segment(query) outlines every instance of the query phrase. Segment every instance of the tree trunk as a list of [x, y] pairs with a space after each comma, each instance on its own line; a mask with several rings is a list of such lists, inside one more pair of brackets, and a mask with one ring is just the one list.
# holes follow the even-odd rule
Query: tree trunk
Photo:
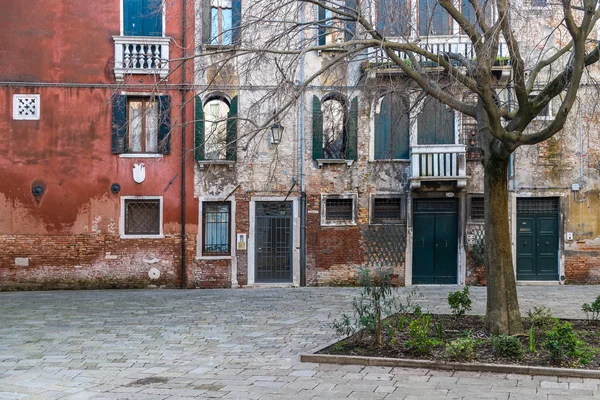
[[512, 259], [511, 243], [509, 225], [508, 192], [508, 173], [509, 155], [498, 157], [491, 155], [487, 155], [484, 162], [485, 180], [485, 264], [487, 284], [487, 301], [485, 325], [487, 330], [494, 335], [501, 334], [513, 335], [523, 333], [523, 328], [516, 290], [516, 282]]

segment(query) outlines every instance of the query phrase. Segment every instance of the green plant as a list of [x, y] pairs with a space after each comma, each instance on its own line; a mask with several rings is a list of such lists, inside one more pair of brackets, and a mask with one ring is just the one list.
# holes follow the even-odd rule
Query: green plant
[[551, 312], [551, 309], [544, 307], [534, 307], [533, 310], [529, 310], [527, 315], [531, 325], [538, 329], [550, 329], [554, 323], [554, 319]]
[[536, 353], [535, 334], [534, 326], [532, 325], [531, 324], [529, 331], [529, 352], [532, 353]]
[[586, 317], [588, 321], [592, 321], [597, 322], [600, 318], [600, 294], [591, 304], [585, 303], [582, 306], [582, 311], [586, 312]]
[[459, 316], [463, 315], [467, 312], [471, 310], [472, 301], [469, 295], [469, 286], [465, 286], [462, 292], [458, 291], [453, 292], [448, 295], [448, 303], [451, 308], [454, 315]]
[[379, 268], [372, 270], [365, 268], [359, 268], [357, 281], [362, 288], [360, 297], [354, 299], [352, 303], [353, 311], [353, 315], [342, 314], [340, 321], [336, 319], [331, 323], [339, 336], [348, 336], [356, 333], [365, 331], [375, 335], [375, 344], [379, 345], [383, 345], [383, 323], [382, 316], [386, 313], [390, 312], [394, 303], [394, 299], [392, 295], [391, 279], [393, 271], [391, 268]]
[[437, 339], [443, 339], [444, 335], [443, 325], [441, 321], [435, 324], [436, 335]]
[[421, 315], [411, 321], [408, 327], [408, 332], [410, 339], [405, 341], [404, 346], [408, 349], [419, 354], [429, 354], [433, 348], [441, 343], [440, 341], [431, 337], [430, 328], [431, 330], [431, 319], [430, 315]]
[[453, 360], [462, 361], [466, 361], [471, 360], [473, 355], [473, 351], [475, 340], [471, 337], [466, 337], [462, 338], [459, 338], [451, 342], [446, 344], [446, 353], [449, 358]]
[[514, 336], [510, 336], [502, 334], [502, 335], [492, 337], [492, 344], [496, 353], [501, 356], [509, 359], [518, 360], [522, 359], [524, 355], [522, 345], [518, 338]]
[[583, 342], [577, 339], [571, 323], [567, 322], [562, 323], [556, 320], [554, 327], [546, 332], [546, 339], [543, 345], [545, 349], [549, 351], [550, 355], [550, 360], [555, 363], [561, 363], [570, 358], [580, 358], [580, 362], [586, 362], [589, 358], [589, 351], [592, 351]]

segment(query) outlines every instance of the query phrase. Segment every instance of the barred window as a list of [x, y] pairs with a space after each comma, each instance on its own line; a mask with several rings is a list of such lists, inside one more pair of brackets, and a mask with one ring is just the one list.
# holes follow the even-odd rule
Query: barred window
[[470, 219], [474, 221], [484, 221], [484, 197], [471, 197], [470, 204]]
[[396, 224], [403, 221], [402, 197], [377, 197], [373, 199], [372, 206], [372, 224]]
[[160, 199], [125, 199], [124, 203], [125, 207], [124, 218], [125, 216], [124, 227], [124, 231], [125, 235], [161, 235], [161, 230], [160, 207], [161, 209]]
[[229, 202], [205, 202], [202, 209], [203, 229], [203, 237], [202, 252], [204, 256], [221, 255], [230, 255], [230, 215], [231, 207]]
[[325, 212], [326, 216], [326, 221], [353, 221], [353, 199], [351, 198], [346, 199], [342, 198], [326, 198], [326, 208]]

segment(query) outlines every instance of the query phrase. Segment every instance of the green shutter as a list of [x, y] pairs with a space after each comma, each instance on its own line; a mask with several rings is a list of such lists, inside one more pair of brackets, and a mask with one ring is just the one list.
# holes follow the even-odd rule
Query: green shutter
[[228, 114], [227, 124], [226, 141], [227, 139], [226, 148], [226, 159], [232, 161], [236, 161], [237, 149], [237, 125], [238, 103], [238, 97], [236, 95], [231, 101], [230, 110]]
[[350, 112], [349, 114], [347, 132], [348, 136], [347, 155], [347, 159], [352, 160], [357, 160], [358, 144], [357, 129], [358, 131], [358, 101], [357, 97], [354, 97], [351, 102]]
[[195, 153], [195, 157], [197, 161], [201, 161], [205, 159], [204, 144], [204, 139], [205, 127], [203, 107], [202, 101], [200, 96], [195, 96]]
[[143, 0], [123, 0], [123, 27], [125, 36], [143, 36]]
[[313, 146], [312, 153], [315, 160], [323, 158], [323, 116], [321, 108], [321, 102], [317, 96], [313, 96], [313, 110], [312, 133], [313, 140], [312, 142]]
[[210, 44], [211, 28], [211, 0], [201, 0], [202, 9], [201, 13], [202, 17], [201, 22], [202, 20], [202, 43], [206, 44]]
[[318, 46], [322, 46], [326, 44], [326, 26], [327, 22], [325, 21], [326, 17], [326, 9], [322, 7], [318, 6], [318, 17], [319, 21], [318, 28]]
[[[345, 40], [348, 41], [352, 40], [354, 37], [356, 29], [356, 19], [349, 20], [345, 24]], [[359, 13], [358, 7], [357, 0], [347, 0], [346, 5], [347, 11], [351, 13]]]
[[232, 44], [239, 44], [241, 40], [241, 21], [242, 17], [241, 10], [241, 0], [232, 0]]
[[113, 98], [112, 121], [112, 154], [118, 154], [125, 153], [125, 141], [127, 129], [127, 96], [123, 95], [115, 95]]
[[142, 11], [142, 18], [143, 22], [142, 33], [143, 36], [162, 36], [162, 0], [143, 0]]
[[170, 96], [158, 96], [158, 100], [159, 112], [158, 116], [159, 118], [158, 141], [158, 147], [159, 153], [166, 154], [170, 154], [170, 145], [171, 123], [171, 101]]
[[375, 127], [374, 146], [374, 159], [378, 160], [381, 159], [387, 159], [391, 157], [390, 152], [390, 136], [391, 130], [390, 101], [390, 95], [386, 95], [381, 98], [380, 112], [375, 114], [375, 118], [374, 123]]

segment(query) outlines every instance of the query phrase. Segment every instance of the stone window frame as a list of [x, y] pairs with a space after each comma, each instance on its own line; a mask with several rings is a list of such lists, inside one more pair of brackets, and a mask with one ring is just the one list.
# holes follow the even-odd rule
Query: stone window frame
[[[358, 202], [358, 195], [355, 193], [349, 193], [347, 194], [321, 194], [320, 210], [321, 218], [320, 217], [321, 226], [357, 226]], [[326, 216], [327, 206], [327, 199], [352, 199], [352, 220], [327, 220]]]
[[[236, 231], [236, 203], [235, 199], [229, 199], [225, 196], [200, 196], [198, 209], [199, 213], [198, 219], [199, 217], [196, 251], [196, 260], [231, 260], [235, 258], [237, 240]], [[226, 202], [230, 204], [230, 251], [228, 255], [203, 255], [203, 238], [204, 232], [203, 209], [204, 203], [214, 203], [217, 202]]]
[[[163, 196], [120, 196], [120, 219], [119, 223], [120, 239], [160, 239], [164, 238], [163, 224], [164, 204]], [[125, 228], [125, 224], [126, 200], [159, 200], [159, 233], [157, 234], [144, 235], [136, 234], [127, 234]]]
[[[369, 208], [369, 225], [405, 225], [407, 222], [407, 196], [403, 193], [377, 193], [370, 195]], [[390, 199], [401, 198], [401, 215], [400, 219], [396, 222], [378, 222], [374, 221], [375, 199]]]
[[[40, 120], [40, 114], [41, 103], [39, 94], [13, 94], [13, 120]], [[35, 115], [19, 115], [18, 100], [20, 99], [32, 99], [35, 103]]]
[[[484, 223], [484, 219], [473, 219], [472, 216], [472, 199], [475, 198], [484, 198], [484, 194], [482, 193], [472, 193], [468, 195], [467, 200], [468, 198], [467, 206], [468, 212], [467, 214], [469, 223], [478, 224], [482, 224]], [[485, 204], [484, 206], [484, 211], [485, 209]]]

